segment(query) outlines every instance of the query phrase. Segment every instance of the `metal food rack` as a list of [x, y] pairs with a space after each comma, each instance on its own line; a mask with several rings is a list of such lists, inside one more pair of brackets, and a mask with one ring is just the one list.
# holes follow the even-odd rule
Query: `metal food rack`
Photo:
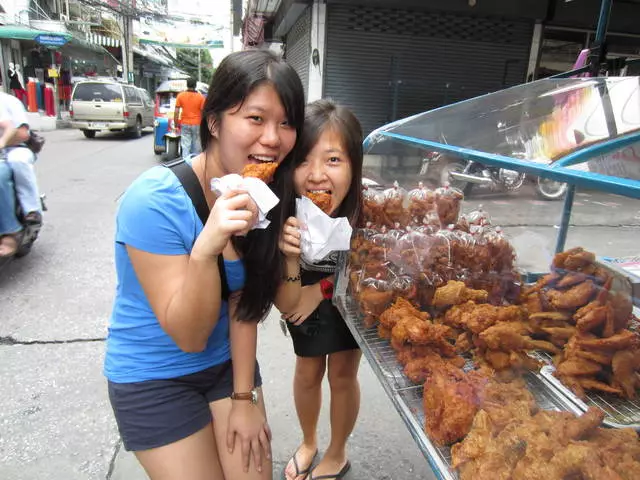
[[[406, 425], [411, 435], [436, 475], [440, 480], [457, 480], [459, 475], [451, 468], [451, 457], [450, 448], [437, 446], [429, 438], [424, 429], [425, 419], [423, 404], [423, 387], [412, 383], [404, 374], [402, 365], [397, 361], [395, 352], [388, 340], [379, 338], [376, 328], [368, 328], [364, 325], [363, 317], [355, 300], [347, 291], [347, 255], [343, 254], [339, 257], [336, 279], [334, 302], [383, 388]], [[538, 374], [531, 372], [523, 376], [525, 382], [540, 408], [546, 410], [567, 410], [580, 413], [573, 404], [560, 395], [556, 394]]]

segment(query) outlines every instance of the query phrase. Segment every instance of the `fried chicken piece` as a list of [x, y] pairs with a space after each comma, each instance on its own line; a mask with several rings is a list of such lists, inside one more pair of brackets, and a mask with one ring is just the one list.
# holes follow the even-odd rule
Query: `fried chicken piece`
[[463, 304], [454, 306], [445, 313], [444, 320], [445, 324], [471, 331], [473, 333], [478, 334], [495, 324], [501, 322], [515, 322], [525, 320], [526, 316], [524, 309], [519, 306], [510, 306], [498, 307], [487, 304], [476, 304], [472, 302], [468, 302]]
[[242, 173], [242, 177], [252, 177], [257, 178], [261, 180], [265, 183], [270, 183], [273, 179], [276, 170], [279, 164], [274, 162], [263, 162], [256, 164], [248, 164], [243, 168]]
[[640, 368], [640, 350], [622, 350], [614, 354], [611, 362], [613, 375], [614, 385], [618, 385], [622, 390], [626, 398], [632, 399], [636, 397], [636, 389], [638, 386], [638, 380], [634, 373]]
[[552, 289], [546, 292], [546, 295], [555, 309], [562, 310], [568, 310], [581, 307], [587, 304], [591, 299], [595, 293], [595, 284], [590, 280], [587, 281], [574, 286], [565, 291], [563, 291]]
[[380, 315], [380, 324], [391, 330], [401, 318], [408, 317], [414, 317], [426, 321], [431, 319], [428, 313], [418, 310], [415, 306], [405, 299], [401, 297], [398, 297], [395, 302]]
[[391, 343], [394, 348], [398, 348], [406, 343], [410, 343], [414, 345], [427, 345], [435, 349], [443, 356], [452, 357], [456, 355], [455, 349], [454, 345], [447, 340], [453, 336], [450, 327], [442, 324], [434, 324], [429, 321], [418, 319], [414, 317], [405, 317], [397, 321], [391, 332]]
[[554, 268], [562, 269], [576, 272], [593, 264], [596, 259], [594, 254], [585, 250], [581, 247], [576, 247], [566, 251], [558, 253], [554, 257], [552, 264]]
[[556, 370], [552, 374], [561, 381], [561, 383], [574, 393], [578, 398], [583, 400], [586, 399], [586, 393], [584, 388], [579, 382], [577, 377], [562, 375]]
[[595, 300], [580, 308], [573, 317], [580, 332], [589, 332], [604, 324], [608, 316], [613, 314], [613, 309], [609, 306], [603, 306], [596, 300]]
[[444, 358], [434, 351], [430, 351], [426, 355], [411, 359], [405, 364], [404, 371], [405, 375], [413, 382], [417, 384], [422, 384], [431, 376], [435, 370], [445, 372], [453, 369], [457, 370], [463, 367], [466, 361], [461, 357], [456, 357], [449, 359]]
[[559, 349], [549, 342], [538, 340], [534, 340], [525, 335], [528, 333], [526, 324], [519, 322], [502, 322], [487, 329], [479, 334], [480, 338], [488, 348], [495, 350], [508, 351], [518, 351], [538, 349], [544, 350], [553, 353], [559, 353]]
[[425, 417], [425, 431], [434, 442], [439, 445], [448, 445], [464, 438], [469, 431], [478, 408], [478, 390], [487, 382], [487, 378], [476, 372], [465, 373], [461, 370], [450, 369], [445, 372], [436, 369], [425, 383], [423, 398]]
[[470, 351], [473, 347], [473, 340], [471, 334], [468, 332], [462, 332], [457, 338], [455, 343], [456, 351], [459, 353], [465, 353]]
[[629, 330], [622, 330], [621, 332], [607, 338], [578, 339], [577, 343], [582, 349], [602, 351], [615, 351], [639, 346], [640, 340], [637, 334]]
[[561, 479], [570, 478], [576, 478], [588, 480], [624, 480], [617, 473], [602, 463], [598, 454], [594, 447], [585, 442], [570, 442], [565, 448], [559, 449], [551, 460], [550, 466], [555, 470], [555, 476], [551, 478]]
[[582, 273], [574, 272], [569, 272], [556, 283], [555, 288], [559, 289], [563, 289], [571, 287], [580, 283], [587, 280], [588, 276]]
[[332, 199], [331, 194], [324, 192], [309, 192], [305, 194], [311, 201], [327, 215], [331, 214]]
[[451, 464], [454, 469], [458, 469], [462, 465], [466, 463], [477, 459], [483, 454], [489, 444], [492, 437], [493, 425], [489, 416], [485, 410], [479, 410], [473, 420], [471, 429], [463, 442], [454, 444], [451, 448]]
[[541, 331], [548, 334], [552, 337], [569, 340], [573, 336], [574, 336], [577, 331], [576, 327], [570, 326], [564, 327], [544, 327], [540, 328]]
[[566, 445], [573, 440], [581, 440], [587, 437], [595, 431], [601, 424], [604, 418], [604, 413], [598, 408], [591, 407], [582, 416], [575, 416], [570, 414], [562, 421], [556, 422], [550, 427], [549, 435], [554, 441], [562, 445]]
[[529, 314], [534, 314], [538, 313], [543, 312], [544, 308], [542, 304], [542, 300], [539, 292], [533, 292], [521, 298], [521, 303]]
[[553, 271], [539, 278], [533, 286], [527, 288], [523, 293], [526, 295], [533, 293], [539, 292], [546, 288], [554, 286], [556, 282], [562, 278], [560, 274]]
[[470, 301], [478, 303], [483, 303], [487, 301], [488, 296], [488, 292], [483, 290], [476, 290], [468, 288], [464, 282], [456, 281], [449, 281], [447, 284], [436, 289], [433, 300], [433, 306], [438, 307], [442, 307], [461, 304]]
[[563, 361], [557, 365], [557, 370], [560, 375], [567, 376], [587, 376], [594, 375], [602, 371], [602, 365], [588, 360], [576, 357], [572, 357]]
[[615, 394], [622, 395], [623, 391], [619, 388], [611, 386], [607, 384], [588, 377], [575, 377], [580, 386], [585, 389], [602, 391], [602, 392]]
[[616, 292], [615, 294], [611, 295], [610, 300], [614, 313], [614, 327], [616, 332], [627, 328], [632, 317], [633, 305], [631, 298], [628, 294], [621, 292]]

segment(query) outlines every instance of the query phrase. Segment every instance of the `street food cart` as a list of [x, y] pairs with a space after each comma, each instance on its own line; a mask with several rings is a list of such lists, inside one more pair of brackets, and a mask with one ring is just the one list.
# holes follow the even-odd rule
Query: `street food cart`
[[[465, 216], [466, 234], [484, 225], [473, 221], [483, 215], [492, 216], [492, 224], [501, 224], [515, 210], [523, 218], [541, 211], [558, 216], [557, 252], [564, 250], [573, 201], [579, 186], [580, 212], [601, 207], [597, 191], [627, 197], [630, 203], [640, 198], [640, 166], [637, 159], [622, 154], [627, 148], [640, 146], [640, 77], [601, 77], [595, 78], [552, 78], [525, 84], [396, 121], [371, 133], [365, 141], [364, 175], [377, 180], [365, 189], [365, 225], [355, 233], [366, 236], [384, 252], [383, 265], [393, 264], [388, 282], [406, 282], [398, 289], [424, 288], [411, 282], [418, 282], [402, 247], [393, 252], [393, 246], [418, 233], [424, 220], [411, 219], [414, 199], [451, 195], [452, 188], [446, 187], [431, 193], [422, 185], [417, 185], [418, 171], [426, 151], [436, 151], [464, 160], [474, 160], [487, 165], [553, 179], [571, 185], [564, 206], [528, 199], [533, 194], [524, 190], [497, 198], [491, 191], [479, 200], [470, 198], [470, 208], [461, 207], [465, 214], [448, 220], [435, 228], [431, 224], [426, 235], [430, 243], [414, 251], [420, 256], [438, 240], [448, 241], [449, 264], [456, 264], [452, 236]], [[381, 338], [378, 320], [381, 311], [366, 312], [366, 303], [357, 298], [356, 290], [386, 281], [379, 269], [363, 276], [364, 266], [355, 280], [352, 249], [349, 255], [343, 255], [339, 266], [334, 301], [388, 395], [438, 477], [445, 479], [458, 478], [451, 466], [450, 447], [436, 444], [425, 431], [425, 411], [423, 407], [423, 385], [410, 381], [389, 338]], [[538, 368], [522, 371], [522, 377], [540, 409], [568, 411], [580, 416], [592, 405], [605, 410], [604, 424], [608, 426], [640, 428], [640, 403], [635, 399], [622, 399], [612, 395], [589, 392], [581, 400], [555, 377], [552, 355], [531, 349], [527, 354], [538, 360]], [[610, 268], [616, 290], [633, 296], [634, 277], [615, 266], [615, 242], [604, 251], [596, 251], [598, 264]], [[517, 256], [526, 259], [540, 245], [530, 245], [525, 221], [520, 239], [525, 243], [514, 244]], [[370, 212], [378, 205], [390, 215], [385, 225], [372, 225], [377, 218]], [[535, 281], [544, 270], [534, 268], [530, 271], [519, 271], [523, 283]], [[464, 280], [469, 271], [457, 271], [439, 281], [438, 286], [446, 285], [446, 280]], [[399, 198], [406, 215], [393, 217], [391, 203]], [[437, 324], [438, 309], [422, 304]], [[474, 361], [463, 354], [466, 371]], [[637, 242], [631, 240], [628, 248], [637, 248]], [[505, 296], [498, 303], [509, 303]], [[629, 328], [635, 329], [634, 319]]]

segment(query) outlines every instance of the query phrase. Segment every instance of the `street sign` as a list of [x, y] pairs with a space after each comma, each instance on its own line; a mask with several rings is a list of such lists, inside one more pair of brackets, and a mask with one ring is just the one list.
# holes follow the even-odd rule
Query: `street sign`
[[64, 36], [52, 34], [40, 34], [35, 37], [35, 41], [41, 45], [52, 46], [62, 46], [66, 44], [68, 40]]

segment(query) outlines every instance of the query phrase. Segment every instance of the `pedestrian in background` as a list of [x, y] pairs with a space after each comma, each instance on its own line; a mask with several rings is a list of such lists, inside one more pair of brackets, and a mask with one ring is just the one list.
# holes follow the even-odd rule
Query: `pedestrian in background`
[[[283, 270], [279, 245], [281, 219], [272, 219], [273, 228], [249, 230], [257, 219], [255, 204], [244, 190], [235, 189], [217, 197], [210, 189], [211, 180], [232, 173], [240, 174], [247, 164], [265, 162], [288, 163], [304, 121], [304, 89], [294, 69], [269, 51], [244, 51], [231, 54], [223, 60], [213, 77], [200, 123], [203, 153], [182, 164], [204, 198], [196, 203], [172, 169], [159, 165], [142, 174], [125, 192], [118, 207], [115, 246], [117, 289], [107, 337], [105, 368], [110, 399], [125, 449], [133, 451], [152, 480], [271, 480], [270, 437], [256, 356], [257, 324], [268, 314], [283, 278], [297, 273]], [[210, 211], [203, 224], [199, 211]], [[193, 204], [205, 202], [204, 208], [196, 209]]]
[[205, 97], [200, 93], [196, 91], [196, 80], [190, 77], [187, 81], [187, 91], [181, 92], [177, 96], [174, 113], [174, 123], [181, 126], [181, 140], [182, 158], [185, 160], [201, 152], [200, 145], [200, 136], [199, 131], [202, 118], [202, 114], [205, 102]]
[[[330, 255], [321, 262], [310, 264], [301, 259], [299, 282], [287, 287], [288, 301], [296, 305], [292, 310], [276, 301], [276, 306], [281, 312], [292, 338], [296, 359], [293, 390], [295, 405], [303, 436], [302, 442], [285, 467], [283, 478], [290, 480], [339, 479], [344, 477], [351, 467], [346, 454], [346, 443], [355, 425], [360, 405], [360, 391], [357, 376], [362, 353], [338, 310], [332, 303], [336, 256]], [[289, 205], [289, 216], [282, 230], [282, 240], [301, 237], [295, 214], [295, 197], [327, 191], [331, 197], [331, 217], [348, 217], [354, 228], [360, 213], [362, 202], [362, 185], [363, 141], [360, 123], [351, 111], [330, 101], [319, 100], [307, 106], [300, 146], [282, 184], [285, 189], [277, 193], [285, 206]], [[312, 469], [318, 450], [317, 425], [321, 407], [322, 382], [326, 371], [330, 388], [330, 418], [331, 436], [330, 443], [316, 467]], [[287, 262], [298, 262], [298, 257], [284, 247]]]

